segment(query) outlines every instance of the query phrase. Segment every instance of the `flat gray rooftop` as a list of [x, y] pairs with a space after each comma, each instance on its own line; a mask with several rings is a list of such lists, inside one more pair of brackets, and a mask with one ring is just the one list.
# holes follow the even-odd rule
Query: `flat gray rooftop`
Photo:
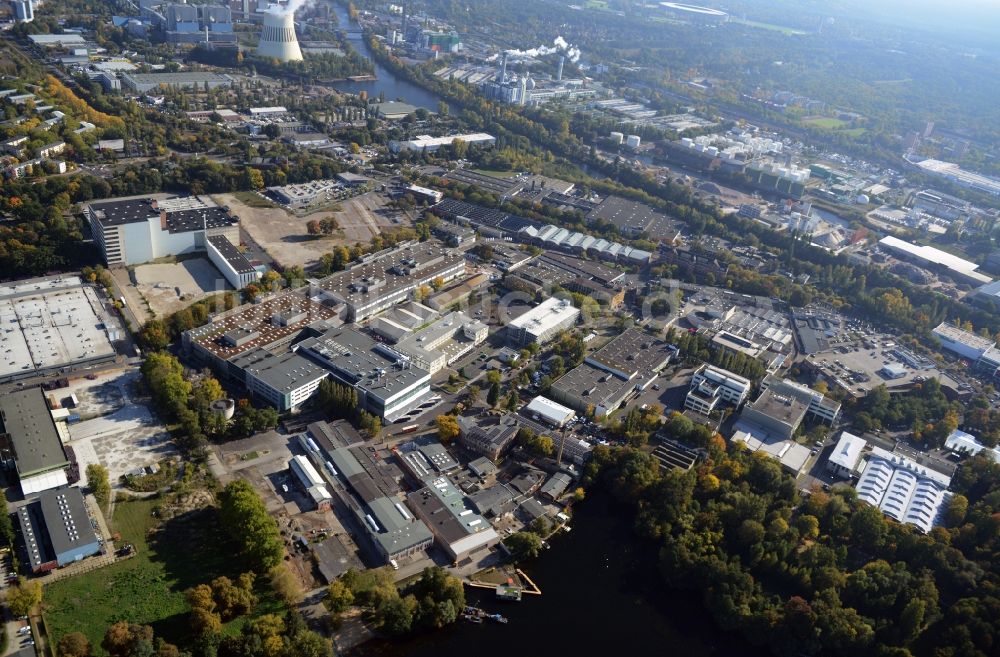
[[616, 337], [585, 359], [598, 367], [621, 371], [630, 374], [640, 371], [656, 371], [662, 368], [669, 360], [672, 354], [666, 342], [638, 327], [633, 327]]
[[9, 434], [10, 440], [18, 473], [21, 478], [53, 470], [67, 466], [69, 462], [53, 420], [42, 389], [37, 387], [13, 391], [0, 397], [0, 432]]

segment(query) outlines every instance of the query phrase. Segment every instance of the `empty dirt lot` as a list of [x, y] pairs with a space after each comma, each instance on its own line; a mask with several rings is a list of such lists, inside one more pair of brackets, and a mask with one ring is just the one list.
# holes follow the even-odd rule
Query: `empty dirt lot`
[[153, 311], [161, 317], [171, 314], [212, 293], [233, 289], [211, 262], [204, 258], [191, 258], [178, 263], [164, 264], [149, 264], [137, 266], [134, 271], [137, 288], [149, 303]]
[[[340, 202], [341, 210], [337, 212], [317, 212], [306, 216], [298, 217], [280, 208], [257, 208], [248, 206], [232, 195], [226, 194], [218, 195], [214, 198], [221, 204], [227, 205], [240, 217], [242, 226], [257, 243], [279, 264], [285, 267], [299, 265], [307, 267], [316, 263], [321, 256], [330, 252], [335, 245], [352, 245], [358, 242], [367, 243], [372, 237], [383, 229], [399, 225], [409, 225], [409, 219], [394, 210], [385, 207], [387, 199], [378, 193], [371, 192]], [[331, 236], [316, 238], [308, 234], [307, 225], [310, 220], [320, 220], [331, 216], [335, 218], [340, 228]]]

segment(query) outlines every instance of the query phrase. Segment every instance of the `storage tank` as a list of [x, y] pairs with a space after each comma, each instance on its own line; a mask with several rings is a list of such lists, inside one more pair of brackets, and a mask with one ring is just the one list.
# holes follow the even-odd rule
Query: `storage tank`
[[620, 132], [615, 131], [610, 133], [610, 138], [612, 142], [619, 145], [623, 143], [624, 138], [624, 134]]
[[220, 399], [211, 403], [211, 408], [212, 412], [223, 417], [225, 420], [229, 420], [233, 418], [235, 410], [235, 402], [231, 399]]
[[263, 29], [256, 53], [262, 57], [275, 58], [282, 62], [301, 61], [303, 57], [296, 36], [294, 22], [294, 11], [289, 11], [279, 5], [270, 5], [267, 11], [263, 13]]
[[640, 136], [636, 135], [628, 135], [626, 142], [627, 147], [634, 150], [639, 148], [641, 141]]

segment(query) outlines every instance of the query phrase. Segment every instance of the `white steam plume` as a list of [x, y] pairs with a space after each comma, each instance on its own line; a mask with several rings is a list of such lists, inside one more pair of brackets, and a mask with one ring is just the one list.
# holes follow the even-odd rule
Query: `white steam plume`
[[526, 50], [512, 49], [505, 52], [510, 56], [515, 57], [537, 57], [549, 55], [559, 52], [564, 53], [567, 58], [574, 63], [578, 61], [581, 55], [580, 49], [570, 44], [562, 36], [557, 36], [553, 42], [553, 46], [547, 46], [543, 45], [538, 47]]

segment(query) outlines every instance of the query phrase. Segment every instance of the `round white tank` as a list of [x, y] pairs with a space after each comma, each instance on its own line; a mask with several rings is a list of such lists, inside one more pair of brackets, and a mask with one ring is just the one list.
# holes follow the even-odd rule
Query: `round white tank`
[[257, 51], [258, 56], [278, 59], [283, 62], [304, 60], [296, 37], [293, 12], [278, 13], [273, 9], [263, 14], [263, 28]]
[[624, 134], [620, 132], [610, 132], [610, 138], [613, 143], [621, 145], [624, 139]]
[[220, 399], [211, 403], [210, 407], [213, 412], [227, 420], [233, 419], [235, 408], [235, 402], [231, 399]]
[[636, 149], [640, 146], [641, 140], [640, 136], [636, 135], [628, 135], [626, 140], [626, 144], [629, 148]]

